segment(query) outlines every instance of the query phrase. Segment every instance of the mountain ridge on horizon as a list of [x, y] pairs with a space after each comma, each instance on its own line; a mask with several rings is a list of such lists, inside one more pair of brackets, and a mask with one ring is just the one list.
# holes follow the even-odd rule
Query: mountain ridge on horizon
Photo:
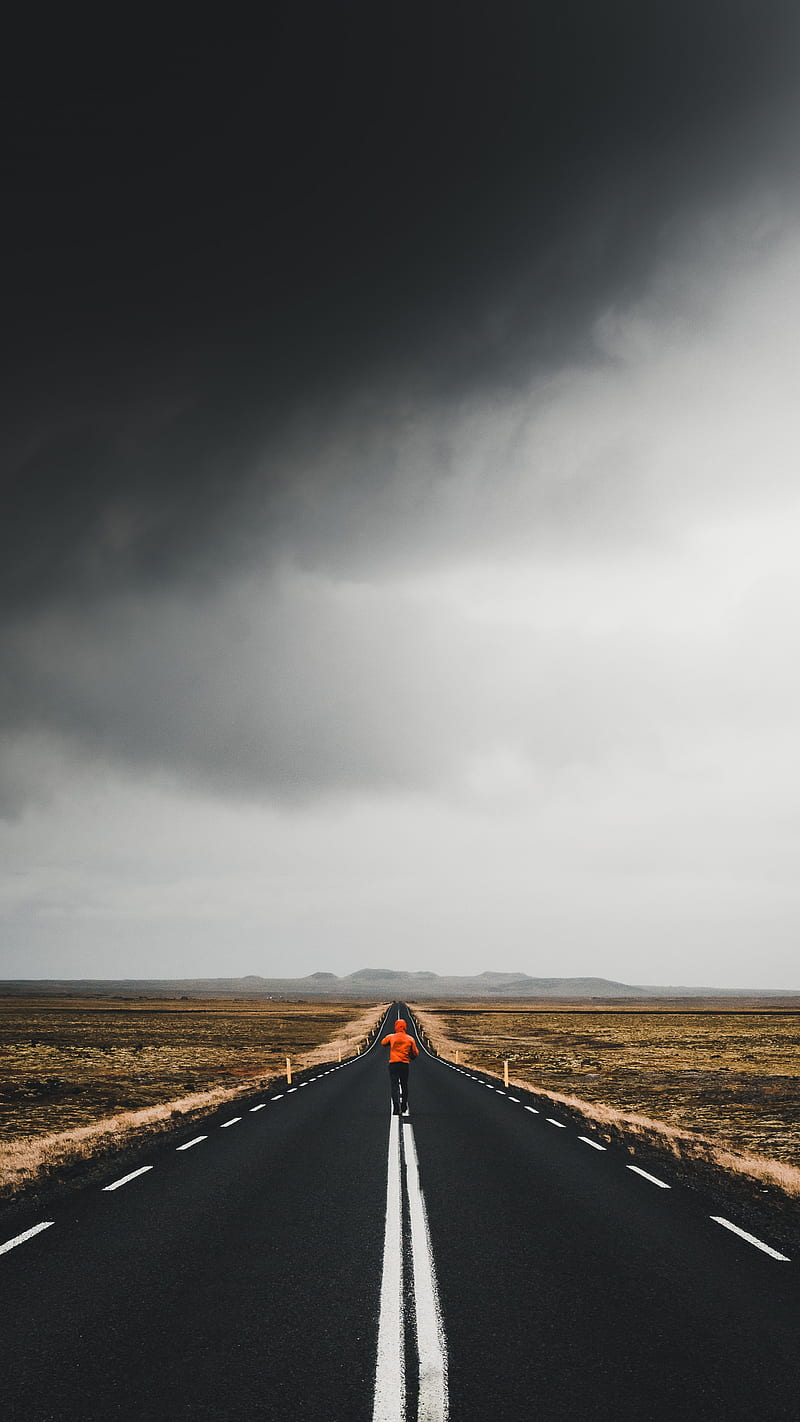
[[339, 996], [373, 998], [454, 998], [535, 999], [613, 1001], [620, 999], [744, 997], [800, 997], [800, 989], [780, 988], [725, 988], [709, 986], [630, 984], [601, 977], [535, 977], [527, 973], [490, 970], [471, 975], [441, 975], [428, 970], [407, 971], [388, 968], [362, 968], [344, 976], [321, 970], [299, 977], [271, 978], [252, 973], [238, 977], [170, 978], [77, 978], [0, 980], [0, 995], [19, 996], [26, 992], [50, 995], [70, 995], [79, 991], [100, 996], [209, 997], [219, 996], [258, 997], [316, 997]]

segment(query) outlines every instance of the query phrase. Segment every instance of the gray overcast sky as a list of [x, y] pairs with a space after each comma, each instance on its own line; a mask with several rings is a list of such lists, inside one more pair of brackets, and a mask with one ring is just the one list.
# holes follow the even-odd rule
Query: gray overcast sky
[[122, 56], [112, 33], [17, 35], [7, 114], [4, 394], [0, 544], [0, 973], [6, 977], [289, 975], [380, 965], [470, 973], [488, 968], [661, 983], [797, 988], [800, 920], [800, 500], [796, 374], [800, 357], [800, 13], [793, 3], [565, 3], [274, 7], [265, 49], [239, 27], [133, 33]]

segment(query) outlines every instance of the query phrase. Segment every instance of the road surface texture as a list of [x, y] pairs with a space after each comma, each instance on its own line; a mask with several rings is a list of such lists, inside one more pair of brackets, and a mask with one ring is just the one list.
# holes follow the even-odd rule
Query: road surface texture
[[390, 1114], [386, 1049], [376, 1044], [359, 1059], [316, 1072], [291, 1090], [275, 1088], [159, 1145], [135, 1175], [110, 1172], [106, 1187], [94, 1183], [0, 1237], [0, 1309], [3, 1331], [0, 1413], [5, 1422], [163, 1422], [167, 1419], [279, 1419], [283, 1422], [522, 1422], [528, 1419], [685, 1419], [689, 1422], [773, 1422], [800, 1419], [800, 1259], [784, 1257], [771, 1241], [735, 1232], [696, 1191], [681, 1190], [663, 1171], [639, 1173], [632, 1158], [531, 1107], [522, 1093], [490, 1086], [423, 1051], [411, 1069], [410, 1114], [400, 1120]]

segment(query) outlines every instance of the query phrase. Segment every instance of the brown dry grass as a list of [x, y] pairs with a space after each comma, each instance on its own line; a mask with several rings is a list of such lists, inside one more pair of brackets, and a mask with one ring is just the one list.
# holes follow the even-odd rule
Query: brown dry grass
[[39, 1179], [61, 1176], [80, 1162], [141, 1142], [261, 1088], [284, 1073], [287, 1054], [296, 1072], [338, 1055], [353, 1055], [385, 1009], [364, 1003], [208, 1002], [178, 1000], [114, 1003], [106, 999], [0, 999], [0, 1198], [6, 1198]]
[[671, 1151], [677, 1157], [703, 1159], [800, 1196], [800, 1113], [798, 1109], [798, 1074], [800, 1067], [800, 1011], [742, 1010], [742, 1004], [716, 1011], [574, 1008], [558, 1011], [519, 1005], [427, 1005], [413, 1010], [439, 1052], [452, 1061], [456, 1056], [478, 1069], [501, 1077], [504, 1059], [509, 1061], [510, 1080], [561, 1104], [597, 1126], [601, 1133], [625, 1135]]

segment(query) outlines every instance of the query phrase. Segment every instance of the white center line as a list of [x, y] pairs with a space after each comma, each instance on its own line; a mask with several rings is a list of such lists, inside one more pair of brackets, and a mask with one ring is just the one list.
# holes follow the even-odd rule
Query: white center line
[[291, 1094], [294, 1092], [299, 1088], [296, 1087], [290, 1087], [286, 1094]]
[[566, 1128], [565, 1124], [558, 1121], [553, 1118], [546, 1118], [547, 1122], [557, 1127], [564, 1129]]
[[238, 1122], [243, 1118], [240, 1117], [235, 1117], [221, 1124], [220, 1129], [226, 1128]]
[[56, 1222], [48, 1221], [39, 1224], [29, 1229], [15, 1237], [0, 1245], [0, 1256], [33, 1237], [42, 1231], [52, 1226]]
[[249, 1109], [251, 1114], [265, 1108], [267, 1103], [263, 1102]]
[[508, 1096], [508, 1100], [515, 1103], [515, 1104], [519, 1104], [519, 1099], [514, 1097]]
[[648, 1180], [661, 1188], [667, 1189], [671, 1188], [670, 1185], [637, 1166], [629, 1164], [627, 1166], [628, 1169], [637, 1173], [644, 1178]]
[[154, 1168], [149, 1165], [140, 1168], [123, 1177], [119, 1180], [105, 1187], [102, 1187], [104, 1191], [112, 1191], [119, 1188], [135, 1178]]
[[790, 1262], [789, 1257], [777, 1251], [723, 1217], [711, 1216], [710, 1218], [775, 1259], [784, 1262]]
[[579, 1136], [578, 1139], [589, 1146], [599, 1151], [605, 1151], [606, 1147], [589, 1138], [583, 1136]]
[[417, 1344], [419, 1359], [419, 1389], [417, 1422], [445, 1422], [448, 1416], [447, 1353], [425, 1207], [419, 1181], [418, 1163], [413, 1131], [410, 1125], [403, 1131], [406, 1150], [406, 1175], [411, 1229]]
[[539, 1114], [538, 1109], [525, 1104], [523, 1109], [525, 1109], [533, 1114]]
[[388, 1166], [385, 1232], [373, 1414], [373, 1422], [403, 1422], [405, 1415], [404, 1337], [402, 1301], [402, 1224], [399, 1137], [399, 1118], [393, 1115], [390, 1119], [388, 1151]]
[[283, 1093], [280, 1093], [275, 1095], [271, 1100], [276, 1101], [283, 1098]]
[[177, 1151], [185, 1151], [200, 1143], [208, 1138], [206, 1135], [201, 1135], [176, 1148]]

